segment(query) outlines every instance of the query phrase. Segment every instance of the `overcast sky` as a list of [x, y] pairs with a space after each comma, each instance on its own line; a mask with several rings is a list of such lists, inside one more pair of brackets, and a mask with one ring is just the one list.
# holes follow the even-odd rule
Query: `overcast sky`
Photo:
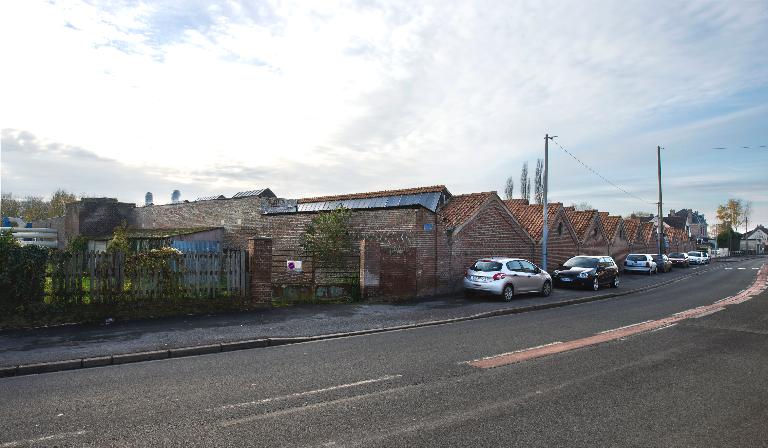
[[503, 189], [508, 174], [518, 180], [521, 164], [543, 156], [544, 133], [555, 134], [560, 145], [641, 200], [624, 194], [577, 164], [555, 144], [551, 145], [550, 199], [567, 203], [586, 201], [600, 209], [623, 215], [635, 210], [656, 211], [656, 145], [663, 145], [664, 209], [698, 208], [715, 224], [714, 208], [733, 196], [753, 202], [753, 221], [768, 224], [768, 5], [763, 1], [447, 1], [306, 1], [224, 2], [202, 1], [102, 2], [7, 0], [0, 5], [2, 168], [2, 191], [20, 195], [48, 195], [57, 188], [142, 203], [145, 191], [153, 191], [156, 203], [169, 202], [172, 189], [181, 189], [183, 199], [268, 187], [283, 198], [445, 184], [453, 194]]

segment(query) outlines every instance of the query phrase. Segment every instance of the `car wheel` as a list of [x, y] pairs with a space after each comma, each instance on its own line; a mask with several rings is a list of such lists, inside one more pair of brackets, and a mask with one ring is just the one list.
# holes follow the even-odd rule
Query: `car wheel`
[[594, 291], [598, 291], [600, 286], [599, 283], [598, 279], [596, 276], [595, 278], [592, 285], [592, 290]]
[[653, 273], [653, 272], [652, 268], [649, 268], [649, 272], [648, 273], [650, 277]]
[[620, 283], [620, 280], [618, 275], [614, 276], [611, 286], [613, 288], [618, 288]]
[[514, 290], [512, 285], [506, 285], [503, 290], [502, 295], [503, 300], [508, 302], [512, 300], [514, 296]]
[[549, 281], [545, 281], [543, 287], [542, 286], [541, 296], [546, 297], [547, 297], [551, 294], [552, 290], [552, 286], [550, 282]]

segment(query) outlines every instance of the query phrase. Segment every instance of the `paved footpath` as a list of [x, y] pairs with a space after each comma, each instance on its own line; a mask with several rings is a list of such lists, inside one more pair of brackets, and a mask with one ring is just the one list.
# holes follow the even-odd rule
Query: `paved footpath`
[[159, 350], [268, 338], [313, 336], [387, 328], [481, 315], [485, 313], [503, 312], [615, 293], [623, 293], [640, 288], [646, 288], [686, 278], [690, 281], [712, 269], [746, 269], [747, 260], [728, 263], [714, 263], [709, 266], [675, 270], [669, 273], [652, 276], [636, 275], [623, 275], [620, 289], [603, 288], [599, 292], [555, 289], [548, 299], [534, 295], [520, 296], [508, 304], [492, 297], [467, 299], [459, 295], [435, 299], [419, 300], [398, 304], [301, 305], [247, 313], [199, 316], [119, 322], [108, 325], [76, 325], [0, 332], [0, 367]]

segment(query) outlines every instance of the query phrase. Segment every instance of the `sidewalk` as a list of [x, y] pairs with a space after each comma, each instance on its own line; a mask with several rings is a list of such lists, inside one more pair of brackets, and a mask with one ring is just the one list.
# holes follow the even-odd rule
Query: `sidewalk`
[[604, 288], [597, 292], [592, 291], [555, 289], [550, 297], [546, 298], [535, 295], [523, 295], [507, 303], [493, 297], [466, 299], [459, 295], [446, 298], [419, 300], [401, 304], [302, 305], [245, 313], [117, 322], [110, 325], [76, 325], [0, 332], [0, 367], [160, 350], [165, 350], [259, 339], [315, 336], [387, 328], [475, 316], [479, 314], [523, 310], [534, 306], [551, 305], [574, 300], [629, 292], [634, 289], [651, 287], [705, 271], [710, 267], [673, 270], [667, 274], [651, 276], [635, 275], [623, 275], [620, 289]]

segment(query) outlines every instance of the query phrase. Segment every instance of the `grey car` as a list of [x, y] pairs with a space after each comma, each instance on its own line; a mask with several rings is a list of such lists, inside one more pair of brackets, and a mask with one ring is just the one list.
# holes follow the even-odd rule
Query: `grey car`
[[476, 293], [487, 293], [501, 296], [506, 301], [512, 300], [515, 295], [523, 293], [537, 293], [543, 296], [549, 296], [552, 289], [552, 280], [549, 274], [527, 260], [518, 258], [491, 257], [477, 260], [467, 271], [463, 280], [463, 284], [466, 295], [470, 296]]

